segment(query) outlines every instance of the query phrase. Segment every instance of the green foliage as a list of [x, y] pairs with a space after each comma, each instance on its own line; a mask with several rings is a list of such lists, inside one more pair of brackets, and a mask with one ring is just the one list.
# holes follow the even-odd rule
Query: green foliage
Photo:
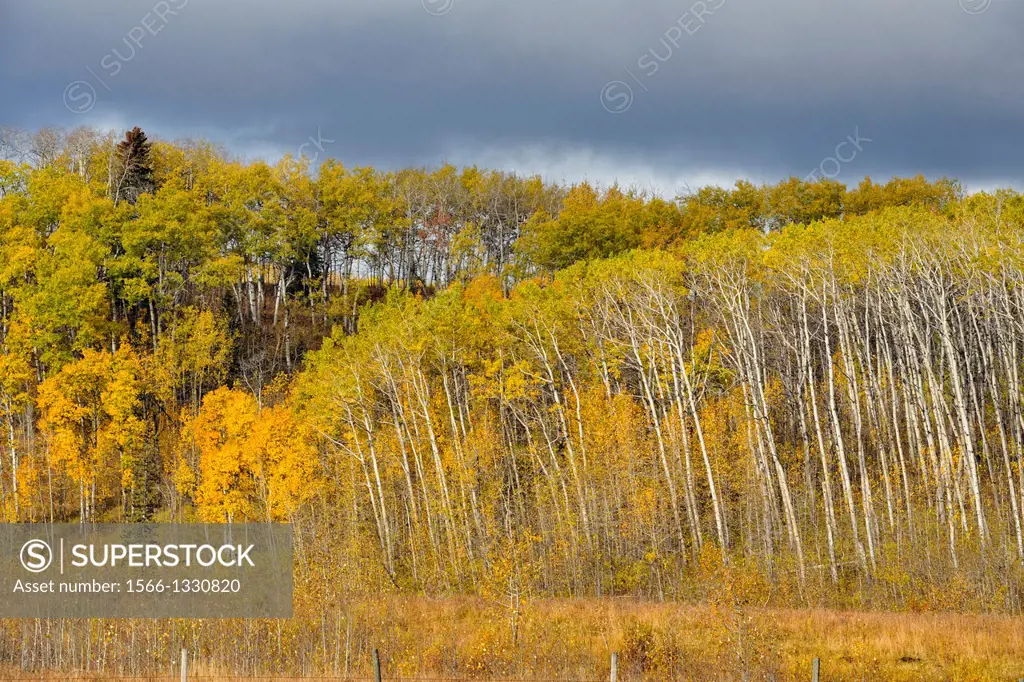
[[[133, 130], [122, 146], [99, 136], [36, 167], [0, 164], [0, 501], [5, 518], [294, 520], [316, 530], [315, 551], [340, 551], [375, 589], [485, 593], [501, 603], [518, 638], [530, 595], [622, 594], [700, 600], [712, 583], [744, 609], [762, 603], [890, 604], [1020, 610], [1021, 590], [988, 580], [992, 565], [1011, 566], [1024, 552], [1017, 535], [1020, 470], [1021, 229], [1024, 201], [1012, 190], [962, 197], [956, 183], [915, 178], [848, 189], [830, 180], [702, 189], [672, 201], [614, 188], [564, 187], [477, 168], [407, 169], [391, 173], [328, 162], [315, 172], [305, 159], [242, 163], [203, 143], [149, 143]], [[637, 651], [654, 636], [637, 632]], [[685, 658], [668, 655], [667, 671]]]
[[601, 196], [590, 185], [584, 184], [572, 188], [564, 199], [561, 211], [555, 218], [536, 213], [524, 226], [522, 235], [517, 243], [517, 250], [528, 262], [549, 270], [561, 269], [579, 261], [601, 258], [623, 252], [639, 245], [647, 220], [647, 209], [641, 197], [621, 192], [617, 187], [611, 188]]

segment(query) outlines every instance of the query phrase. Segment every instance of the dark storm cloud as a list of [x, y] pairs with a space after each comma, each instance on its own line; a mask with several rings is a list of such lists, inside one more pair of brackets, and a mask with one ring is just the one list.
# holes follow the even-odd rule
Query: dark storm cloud
[[831, 174], [837, 145], [856, 133], [870, 141], [838, 168], [840, 181], [920, 172], [958, 177], [973, 186], [1016, 182], [1021, 174], [1024, 55], [1024, 3], [1016, 0], [775, 0], [682, 0], [298, 0], [286, 3], [267, 0], [65, 1], [5, 0], [0, 7], [0, 121], [32, 128], [49, 125], [143, 126], [162, 137], [201, 136], [224, 142], [240, 153], [271, 156], [294, 152], [311, 137], [330, 139], [326, 152], [347, 162], [391, 167], [451, 160], [608, 181], [613, 176], [656, 183], [669, 191], [690, 180], [775, 179], [820, 168]]

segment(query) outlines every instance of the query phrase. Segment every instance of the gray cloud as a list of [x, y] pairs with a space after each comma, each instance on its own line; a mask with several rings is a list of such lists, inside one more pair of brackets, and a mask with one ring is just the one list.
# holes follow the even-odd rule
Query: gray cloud
[[[0, 122], [30, 127], [87, 123], [108, 126], [142, 125], [162, 137], [197, 135], [224, 142], [237, 152], [270, 156], [293, 152], [319, 130], [334, 142], [327, 151], [345, 162], [392, 167], [440, 162], [479, 163], [574, 180], [586, 176], [606, 183], [614, 177], [659, 186], [669, 193], [685, 182], [728, 181], [740, 175], [768, 181], [809, 172], [855, 129], [874, 141], [842, 168], [841, 181], [921, 172], [958, 177], [971, 186], [1016, 183], [1021, 174], [1024, 55], [1024, 3], [1008, 0], [961, 0], [978, 15], [965, 12], [959, 0], [776, 0], [637, 1], [607, 0], [299, 0], [291, 4], [266, 0], [97, 0], [92, 2], [7, 0], [0, 10]], [[617, 79], [632, 88], [633, 102], [626, 112], [612, 115], [602, 105], [602, 86]], [[82, 115], [65, 108], [65, 88], [80, 79], [96, 91], [96, 105]], [[423, 6], [449, 11], [432, 16]]]

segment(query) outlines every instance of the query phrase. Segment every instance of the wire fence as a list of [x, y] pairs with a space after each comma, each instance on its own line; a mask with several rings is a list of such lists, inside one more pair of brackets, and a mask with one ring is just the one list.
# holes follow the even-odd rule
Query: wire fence
[[[28, 672], [9, 674], [0, 673], [0, 682], [105, 682], [178, 682], [183, 679], [179, 670], [170, 673], [138, 675], [116, 675], [101, 673], [39, 671], [35, 673]], [[187, 682], [301, 682], [377, 682], [378, 677], [370, 676], [265, 674], [261, 675], [234, 675], [211, 673], [197, 673], [187, 672]], [[405, 676], [382, 675], [383, 682], [608, 682], [608, 678], [528, 677]]]
[[[179, 666], [168, 673], [130, 676], [105, 674], [101, 672], [77, 672], [63, 673], [48, 671], [40, 671], [36, 673], [18, 673], [12, 676], [0, 672], [0, 682], [53, 682], [57, 680], [72, 682], [166, 682], [170, 680], [177, 682], [284, 682], [291, 681], [300, 682], [424, 682], [608, 682], [607, 678], [534, 677], [529, 678], [445, 676], [405, 676], [385, 675], [378, 649], [372, 651], [373, 676], [347, 675], [290, 675], [286, 674], [238, 675], [192, 671], [188, 651], [183, 649]], [[612, 653], [610, 682], [617, 682], [618, 664], [618, 653]]]
[[[252, 675], [229, 675], [214, 673], [190, 672], [187, 651], [183, 649], [180, 667], [167, 673], [136, 676], [112, 675], [99, 672], [92, 673], [80, 672], [63, 673], [50, 671], [42, 671], [35, 673], [18, 673], [11, 675], [0, 672], [0, 682], [53, 682], [57, 680], [69, 682], [183, 682], [285, 682], [289, 681], [320, 682], [619, 682], [619, 653], [611, 653], [609, 675], [603, 678], [536, 677], [530, 678], [437, 676], [421, 676], [405, 677], [384, 674], [378, 650], [373, 649], [373, 676], [291, 675], [284, 674]], [[814, 658], [811, 667], [811, 682], [820, 682], [822, 665], [819, 658]], [[1024, 682], [1023, 677], [1017, 682]]]
[[[58, 680], [65, 682], [167, 682], [171, 680], [178, 682], [181, 678], [179, 672], [133, 676], [77, 673], [60, 673], [49, 672], [36, 674], [22, 673], [15, 676], [0, 674], [0, 682], [54, 682]], [[291, 681], [314, 682], [377, 682], [373, 676], [290, 675], [246, 675], [196, 674], [189, 673], [187, 677], [188, 682], [287, 682]], [[423, 676], [407, 677], [387, 675], [382, 678], [385, 682], [608, 682], [607, 678], [590, 678], [533, 677], [529, 678], [434, 676]]]

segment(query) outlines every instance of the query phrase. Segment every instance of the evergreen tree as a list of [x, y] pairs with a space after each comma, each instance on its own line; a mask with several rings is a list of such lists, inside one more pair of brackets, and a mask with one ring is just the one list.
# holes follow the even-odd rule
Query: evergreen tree
[[137, 126], [125, 134], [125, 138], [117, 146], [115, 152], [115, 165], [116, 171], [111, 177], [115, 184], [113, 192], [115, 203], [122, 199], [134, 204], [141, 193], [152, 193], [155, 188], [151, 158], [151, 144], [143, 131]]

